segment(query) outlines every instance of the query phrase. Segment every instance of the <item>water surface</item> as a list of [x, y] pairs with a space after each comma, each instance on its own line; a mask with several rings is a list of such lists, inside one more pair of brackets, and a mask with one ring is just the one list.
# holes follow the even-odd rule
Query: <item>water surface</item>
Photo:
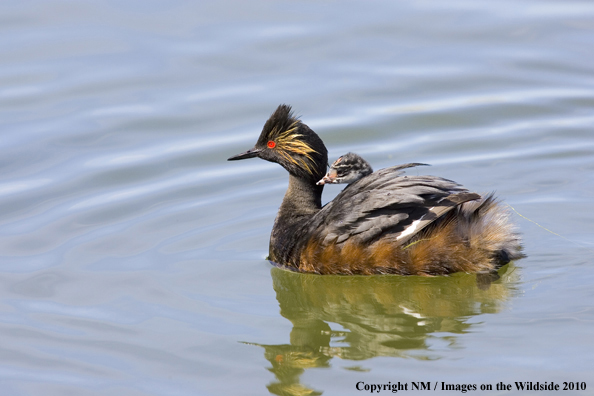
[[[357, 395], [356, 382], [374, 383], [422, 381], [481, 384], [522, 381], [587, 381], [588, 390], [569, 394], [592, 394], [594, 302], [594, 216], [591, 209], [594, 186], [594, 69], [594, 3], [577, 1], [325, 2], [295, 1], [168, 2], [144, 1], [79, 2], [34, 0], [1, 4], [0, 67], [0, 291], [0, 385], [3, 395], [256, 395]], [[399, 163], [425, 162], [433, 167], [410, 170], [450, 178], [479, 193], [494, 191], [514, 209], [513, 218], [523, 236], [527, 258], [502, 268], [499, 280], [484, 288], [472, 273], [443, 278], [396, 277], [323, 277], [286, 272], [273, 267], [265, 260], [272, 223], [287, 185], [287, 174], [280, 166], [257, 160], [226, 162], [227, 157], [252, 147], [267, 117], [279, 103], [288, 103], [326, 143], [332, 160], [351, 150], [362, 155], [377, 169]], [[341, 188], [330, 185], [323, 194], [327, 203]]]

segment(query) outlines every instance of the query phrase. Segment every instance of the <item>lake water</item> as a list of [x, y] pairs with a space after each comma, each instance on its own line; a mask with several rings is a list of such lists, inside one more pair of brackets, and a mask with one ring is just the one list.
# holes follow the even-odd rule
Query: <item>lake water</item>
[[[515, 382], [560, 383], [561, 394], [594, 394], [594, 130], [594, 2], [588, 1], [255, 1], [35, 1], [3, 2], [0, 6], [0, 336], [0, 395], [363, 395], [365, 384], [408, 384], [403, 394], [416, 394], [412, 384], [437, 386], [436, 394], [461, 394], [462, 390], [441, 390], [446, 385], [475, 384], [474, 394], [499, 395], [551, 392], [516, 392]], [[287, 103], [326, 141], [331, 161], [350, 150], [365, 156], [376, 169], [407, 162], [427, 162], [433, 167], [411, 170], [453, 179], [475, 192], [495, 191], [512, 208], [528, 257], [506, 266], [489, 289], [479, 288], [473, 274], [434, 278], [404, 277], [325, 277], [284, 272], [266, 262], [269, 234], [289, 178], [280, 166], [259, 160], [227, 162], [227, 157], [252, 148], [268, 115], [281, 103]], [[572, 381], [587, 390], [563, 392], [563, 382]], [[342, 187], [328, 186], [322, 200], [330, 201]], [[512, 391], [496, 391], [497, 383], [512, 384]]]

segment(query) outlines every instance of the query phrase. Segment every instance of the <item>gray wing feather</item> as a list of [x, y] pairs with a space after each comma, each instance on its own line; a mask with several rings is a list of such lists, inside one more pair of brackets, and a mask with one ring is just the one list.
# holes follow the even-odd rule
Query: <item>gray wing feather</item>
[[406, 164], [380, 170], [365, 177], [347, 186], [336, 198], [321, 209], [313, 218], [309, 225], [310, 235], [326, 245], [333, 243], [341, 244], [353, 238], [362, 243], [368, 243], [388, 234], [395, 240], [410, 225], [416, 220], [420, 220], [415, 232], [396, 242], [403, 243], [423, 228], [462, 202], [480, 198], [478, 194], [471, 193], [453, 181], [433, 176], [402, 176], [399, 170], [420, 164]]

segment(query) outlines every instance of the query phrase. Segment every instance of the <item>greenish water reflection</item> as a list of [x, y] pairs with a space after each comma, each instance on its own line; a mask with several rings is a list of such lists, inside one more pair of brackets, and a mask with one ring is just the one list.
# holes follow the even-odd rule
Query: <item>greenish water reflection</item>
[[[290, 335], [290, 344], [272, 345], [257, 344], [265, 349], [265, 357], [273, 366], [269, 369], [277, 378], [268, 386], [269, 392], [279, 395], [319, 395], [320, 393], [300, 383], [300, 376], [307, 368], [328, 367], [335, 356], [345, 360], [363, 360], [379, 356], [404, 357], [429, 360], [441, 358], [439, 353], [431, 348], [430, 338], [439, 338], [445, 340], [449, 348], [462, 348], [459, 335], [469, 331], [473, 325], [468, 319], [478, 315], [499, 312], [508, 300], [516, 294], [514, 286], [519, 278], [517, 268], [510, 264], [499, 271], [499, 279], [489, 282], [473, 274], [459, 274], [449, 277], [353, 276], [324, 276], [296, 273], [276, 268], [272, 269], [273, 284], [280, 307], [281, 315], [291, 321], [293, 328]], [[336, 323], [345, 330], [333, 330], [329, 323]], [[358, 365], [352, 370], [362, 370]]]

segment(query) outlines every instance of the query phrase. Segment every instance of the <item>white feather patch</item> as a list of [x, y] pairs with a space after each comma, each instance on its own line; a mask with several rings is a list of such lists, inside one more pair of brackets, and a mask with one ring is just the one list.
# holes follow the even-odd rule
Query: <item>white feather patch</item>
[[396, 239], [397, 240], [412, 234], [415, 232], [417, 226], [421, 221], [423, 217], [422, 217], [419, 219], [414, 221], [406, 228], [404, 230]]
[[[424, 215], [419, 218], [420, 219], [413, 221], [408, 227], [407, 226], [397, 238], [396, 236], [396, 240], [398, 240], [405, 237], [415, 233], [418, 225], [422, 221], [425, 216], [426, 215]], [[428, 212], [430, 212], [436, 207], [431, 207]]]

